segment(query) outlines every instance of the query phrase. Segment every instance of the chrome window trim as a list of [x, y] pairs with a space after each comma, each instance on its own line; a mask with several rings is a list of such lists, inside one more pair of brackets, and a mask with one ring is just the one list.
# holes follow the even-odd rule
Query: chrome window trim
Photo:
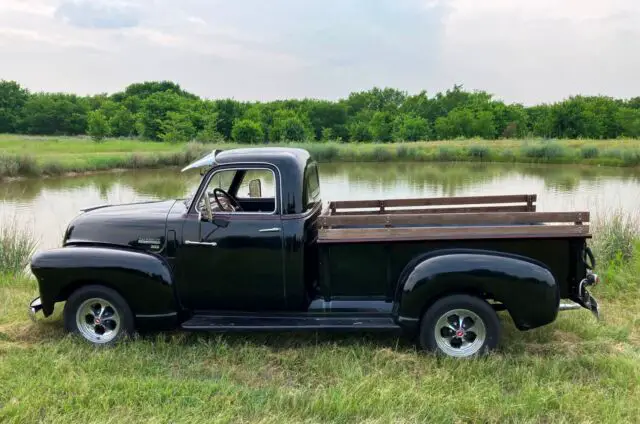
[[[282, 174], [278, 166], [272, 163], [262, 162], [244, 162], [236, 164], [218, 164], [221, 169], [217, 169], [212, 172], [206, 177], [206, 181], [201, 183], [196, 196], [191, 204], [189, 209], [195, 211], [201, 216], [201, 212], [197, 207], [211, 180], [218, 172], [234, 170], [264, 169], [270, 171], [274, 176], [274, 182], [276, 185], [274, 204], [274, 210], [270, 212], [222, 212], [226, 214], [251, 215], [283, 215], [284, 207], [283, 209]], [[278, 191], [280, 191], [280, 212], [277, 214], [278, 196]], [[275, 168], [277, 175], [275, 171], [271, 168]]]

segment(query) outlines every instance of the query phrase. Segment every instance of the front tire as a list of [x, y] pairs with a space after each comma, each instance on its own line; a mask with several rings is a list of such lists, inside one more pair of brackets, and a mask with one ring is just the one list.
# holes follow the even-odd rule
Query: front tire
[[132, 313], [127, 303], [122, 296], [112, 289], [99, 285], [91, 285], [82, 287], [74, 292], [67, 300], [64, 310], [64, 321], [66, 330], [72, 333], [80, 335], [86, 340], [95, 345], [111, 345], [134, 332], [134, 322]]
[[451, 295], [438, 300], [426, 311], [422, 319], [420, 328], [419, 343], [423, 349], [456, 358], [465, 358], [482, 355], [494, 350], [497, 345], [500, 335], [500, 323], [496, 313], [486, 301], [477, 297], [468, 295]]

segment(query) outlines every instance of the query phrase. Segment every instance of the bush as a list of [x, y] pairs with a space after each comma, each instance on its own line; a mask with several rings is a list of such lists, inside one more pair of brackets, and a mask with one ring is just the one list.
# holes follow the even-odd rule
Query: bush
[[501, 151], [499, 155], [500, 159], [503, 161], [508, 162], [512, 162], [516, 160], [517, 159], [517, 155], [516, 154], [513, 150], [509, 149], [504, 149], [506, 150]]
[[99, 142], [103, 140], [110, 132], [109, 124], [105, 115], [101, 110], [96, 110], [88, 113], [87, 120], [87, 131], [93, 140]]
[[552, 160], [561, 158], [566, 155], [566, 149], [561, 145], [555, 142], [542, 143], [544, 144], [525, 146], [523, 148], [523, 155], [526, 157], [543, 160]]
[[636, 216], [626, 214], [620, 210], [616, 210], [600, 217], [593, 223], [594, 231], [594, 236], [593, 241], [595, 257], [600, 263], [607, 264], [617, 261], [625, 262], [630, 260], [633, 255], [636, 241], [640, 234], [640, 219]]
[[456, 150], [453, 148], [445, 146], [440, 146], [438, 149], [437, 155], [437, 159], [443, 161], [452, 161], [456, 159]]
[[373, 150], [372, 155], [373, 160], [381, 162], [390, 160], [394, 157], [393, 156], [389, 150], [383, 146], [378, 146]]
[[245, 120], [239, 120], [234, 123], [232, 130], [232, 137], [236, 142], [246, 144], [256, 144], [262, 142], [264, 139], [264, 133], [260, 124], [251, 120], [243, 119]]
[[410, 155], [411, 150], [405, 145], [401, 144], [396, 147], [396, 156], [400, 159], [405, 159], [409, 157]]
[[319, 144], [310, 144], [305, 147], [309, 152], [309, 153], [316, 161], [321, 162], [329, 162], [339, 157], [340, 150], [336, 145], [331, 143], [317, 145]]
[[640, 165], [640, 150], [634, 150], [628, 149], [630, 150], [625, 150], [623, 156], [623, 164], [626, 166], [636, 166]]
[[469, 149], [469, 153], [471, 157], [478, 159], [483, 160], [488, 158], [490, 154], [490, 150], [489, 147], [485, 146], [471, 146]]
[[580, 153], [581, 157], [587, 159], [591, 158], [595, 158], [599, 155], [599, 151], [597, 147], [593, 146], [585, 146], [581, 148]]
[[0, 274], [20, 274], [25, 270], [36, 247], [36, 243], [32, 235], [27, 231], [19, 228], [15, 222], [7, 225], [3, 221], [3, 226], [0, 230]]
[[40, 168], [34, 157], [28, 154], [16, 155], [4, 155], [0, 154], [0, 177], [32, 176], [37, 176], [40, 172]]

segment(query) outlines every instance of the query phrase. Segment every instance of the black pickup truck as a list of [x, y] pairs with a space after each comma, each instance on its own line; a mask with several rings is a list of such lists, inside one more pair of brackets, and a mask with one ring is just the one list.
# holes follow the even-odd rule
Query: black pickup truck
[[110, 344], [140, 329], [174, 329], [216, 331], [287, 331], [316, 330], [397, 331], [416, 340], [422, 348], [458, 358], [490, 352], [498, 343], [501, 328], [496, 311], [507, 310], [519, 330], [528, 330], [554, 322], [560, 310], [584, 307], [598, 316], [598, 305], [586, 288], [598, 282], [593, 255], [587, 245], [589, 212], [535, 212], [536, 195], [522, 195], [335, 201], [322, 204], [317, 163], [302, 149], [262, 147], [213, 152], [182, 170], [200, 169], [202, 183], [188, 199], [101, 206], [83, 210], [67, 227], [60, 248], [39, 252], [32, 258], [31, 269], [38, 281], [40, 295], [28, 306], [33, 317], [40, 309], [46, 317], [52, 314], [55, 303], [64, 301], [64, 327], [95, 344]]

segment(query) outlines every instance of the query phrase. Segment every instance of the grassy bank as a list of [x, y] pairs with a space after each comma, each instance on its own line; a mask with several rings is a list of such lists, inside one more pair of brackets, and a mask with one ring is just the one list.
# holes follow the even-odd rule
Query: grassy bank
[[[308, 143], [286, 144], [308, 149], [319, 162], [384, 161], [459, 161], [542, 163], [579, 163], [595, 165], [634, 167], [640, 166], [640, 141], [633, 139], [615, 140], [567, 140], [555, 141], [533, 140], [460, 140], [385, 144], [367, 143], [356, 144], [326, 143]], [[181, 166], [216, 148], [228, 149], [247, 146], [229, 143], [216, 145], [196, 143], [176, 144], [124, 139], [110, 139], [100, 143], [96, 143], [87, 138], [69, 137], [33, 137], [9, 135], [0, 135], [0, 177], [56, 175], [72, 172], [85, 172], [100, 171], [118, 168], [152, 168], [172, 165]], [[271, 145], [286, 145], [281, 142]]]
[[[108, 349], [96, 349], [63, 333], [59, 306], [54, 317], [33, 323], [26, 318], [25, 306], [37, 292], [33, 279], [15, 275], [12, 266], [4, 270], [12, 275], [0, 281], [0, 421], [5, 422], [282, 422], [525, 422], [538, 423], [611, 422], [635, 422], [640, 415], [640, 278], [640, 244], [635, 220], [622, 218], [616, 223], [600, 221], [594, 242], [605, 282], [593, 290], [602, 302], [603, 320], [598, 323], [586, 310], [564, 312], [554, 324], [528, 332], [517, 332], [507, 314], [501, 315], [505, 331], [497, 353], [485, 359], [462, 361], [439, 359], [417, 352], [413, 345], [391, 336], [341, 335], [201, 335], [181, 333], [150, 334]], [[15, 231], [1, 240], [12, 257], [28, 258], [23, 235]]]

